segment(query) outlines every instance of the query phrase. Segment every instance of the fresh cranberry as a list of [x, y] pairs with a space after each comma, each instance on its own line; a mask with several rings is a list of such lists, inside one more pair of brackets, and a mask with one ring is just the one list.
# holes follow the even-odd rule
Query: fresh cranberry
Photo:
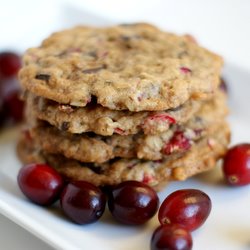
[[21, 62], [20, 57], [16, 54], [12, 52], [3, 52], [1, 53], [0, 54], [0, 78], [6, 78], [14, 76], [16, 76], [18, 71], [19, 70], [21, 66]]
[[245, 143], [243, 144], [239, 144], [229, 149], [224, 159], [223, 169], [224, 175], [227, 181], [230, 185], [236, 186], [240, 186], [250, 184], [250, 145], [249, 143]]
[[179, 190], [174, 192], [167, 197], [163, 202], [159, 209], [158, 218], [161, 224], [180, 224], [184, 226], [189, 230], [192, 231], [196, 229], [202, 225], [205, 221], [210, 213], [211, 209], [211, 201], [207, 194], [199, 190], [193, 189], [185, 189]]
[[183, 226], [175, 224], [171, 225], [162, 225], [160, 226], [155, 230], [151, 239], [151, 250], [168, 250], [166, 249], [173, 250], [191, 250], [192, 248], [192, 239], [191, 235], [188, 230], [186, 230]]
[[2, 109], [4, 110], [6, 119], [11, 120], [15, 122], [19, 122], [23, 119], [23, 114], [24, 102], [19, 98], [20, 94], [20, 86], [18, 80], [14, 77], [10, 77], [12, 78], [7, 78], [2, 80], [0, 86], [0, 96], [2, 103]]
[[6, 119], [6, 113], [4, 109], [2, 99], [0, 99], [0, 125], [1, 127], [4, 123]]
[[136, 225], [145, 223], [146, 222], [155, 215], [156, 211], [157, 212], [159, 201], [158, 197], [156, 193], [152, 188], [145, 184], [141, 182], [135, 181], [126, 181], [121, 183], [114, 187], [110, 193], [108, 203], [109, 209], [114, 218], [118, 221], [124, 224]]
[[24, 102], [20, 99], [19, 95], [20, 95], [19, 91], [15, 92], [14, 92], [7, 96], [4, 100], [4, 105], [3, 105], [5, 110], [8, 115], [8, 118], [12, 119], [14, 122], [18, 122], [22, 121], [23, 117], [24, 109]]
[[7, 78], [0, 81], [0, 95], [3, 100], [5, 98], [14, 92], [20, 91], [20, 85], [18, 79], [15, 77], [9, 77], [11, 78]]
[[53, 168], [48, 165], [44, 164], [31, 164], [25, 166], [21, 168], [18, 174], [17, 181], [18, 179], [18, 184], [22, 192], [32, 201], [40, 205], [50, 205], [58, 199], [64, 184], [62, 177]]
[[106, 202], [106, 198], [103, 192], [97, 187], [90, 183], [83, 181], [78, 181], [73, 183], [69, 183], [64, 189], [61, 195], [60, 203], [63, 210], [66, 215], [73, 221], [79, 224], [85, 224], [92, 223], [98, 220], [102, 215], [105, 209]]

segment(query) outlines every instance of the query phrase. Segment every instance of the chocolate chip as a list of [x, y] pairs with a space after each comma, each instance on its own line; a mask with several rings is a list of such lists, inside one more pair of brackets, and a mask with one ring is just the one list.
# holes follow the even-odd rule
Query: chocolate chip
[[89, 169], [91, 169], [94, 173], [98, 174], [102, 174], [103, 172], [103, 168], [98, 166], [93, 166], [95, 167], [89, 167]]
[[120, 38], [124, 41], [129, 41], [131, 38], [131, 36], [121, 35]]
[[125, 35], [121, 35], [120, 37], [123, 41], [127, 42], [133, 39], [135, 40], [136, 39], [141, 39], [141, 36], [137, 35], [133, 35], [129, 36]]
[[103, 69], [106, 69], [108, 67], [106, 65], [102, 65], [102, 66], [94, 68], [86, 69], [82, 71], [82, 72], [86, 74], [90, 74], [95, 73]]
[[61, 125], [61, 130], [66, 131], [69, 129], [69, 124], [70, 126], [69, 122], [63, 122]]
[[194, 119], [195, 117], [195, 122], [200, 123], [204, 120], [199, 116], [195, 116]]
[[51, 76], [47, 74], [37, 74], [35, 77], [35, 79], [49, 81], [49, 80]]
[[97, 135], [93, 132], [87, 132], [84, 134], [90, 138], [95, 138], [96, 136]]
[[87, 105], [89, 109], [90, 107], [91, 109], [96, 107], [97, 103], [97, 97], [93, 95], [92, 94], [90, 100]]
[[94, 58], [95, 58], [99, 57], [97, 56], [97, 52], [95, 51], [91, 51], [87, 53], [88, 55]]
[[96, 165], [98, 164], [91, 163], [87, 163], [79, 162], [80, 166], [85, 167], [86, 169], [86, 167], [90, 169], [92, 171], [97, 174], [102, 174], [104, 169], [100, 166]]
[[186, 51], [181, 51], [180, 53], [179, 51], [178, 58], [180, 59], [188, 56], [188, 52]]
[[167, 111], [172, 112], [180, 111], [183, 107], [183, 105], [181, 105], [175, 108], [172, 108]]

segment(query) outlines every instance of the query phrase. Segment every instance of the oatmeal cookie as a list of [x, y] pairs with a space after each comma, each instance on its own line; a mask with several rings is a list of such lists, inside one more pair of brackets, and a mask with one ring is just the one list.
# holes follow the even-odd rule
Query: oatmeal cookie
[[149, 24], [140, 23], [131, 25], [122, 25], [104, 28], [84, 27], [76, 27], [53, 34], [38, 47], [29, 49], [24, 56], [22, 69], [18, 75], [22, 86], [36, 95], [53, 100], [60, 103], [84, 107], [95, 98], [98, 104], [113, 110], [148, 111], [164, 110], [178, 107], [190, 99], [201, 99], [213, 94], [219, 83], [222, 64], [221, 57], [201, 47], [186, 36], [180, 36], [165, 32]]
[[72, 180], [85, 180], [99, 186], [112, 185], [128, 180], [134, 180], [141, 181], [151, 186], [157, 190], [161, 189], [167, 182], [178, 180], [184, 180], [193, 175], [212, 169], [216, 165], [216, 161], [226, 153], [230, 138], [230, 131], [228, 125], [224, 122], [218, 126], [217, 130], [200, 140], [188, 151], [182, 153], [171, 155], [162, 161], [145, 161], [137, 159], [115, 159], [109, 162], [102, 164], [92, 164], [84, 163], [59, 155], [51, 154], [40, 148], [40, 145], [33, 142], [31, 137], [23, 135], [19, 142], [17, 149], [18, 154], [23, 163], [44, 162], [49, 164], [66, 177]]
[[[190, 100], [181, 106], [174, 109], [163, 111], [148, 112], [146, 111], [136, 112], [111, 110], [94, 103], [90, 104], [85, 107], [75, 107], [68, 105], [60, 104], [51, 100], [36, 96], [30, 93], [25, 93], [28, 108], [38, 119], [47, 121], [52, 125], [63, 131], [66, 131], [70, 133], [74, 133], [93, 132], [100, 135], [106, 136], [110, 136], [114, 134], [126, 135], [135, 134], [141, 132], [152, 135], [162, 133], [168, 130], [171, 125], [176, 124], [182, 124], [191, 118], [199, 109], [204, 102], [200, 101]], [[226, 96], [224, 92], [217, 90], [213, 97], [218, 103], [217, 105], [221, 106], [220, 103], [225, 103]]]
[[193, 116], [198, 110], [202, 103], [197, 101], [191, 100], [177, 108], [164, 111], [156, 111], [152, 112], [144, 111], [138, 112], [110, 110], [97, 104], [89, 104], [85, 107], [76, 107], [58, 103], [42, 97], [36, 96], [28, 92], [25, 97], [29, 110], [31, 110], [38, 119], [46, 121], [60, 130], [78, 134], [86, 132], [93, 132], [100, 135], [106, 136], [110, 136], [114, 134], [127, 135], [135, 134], [142, 132], [145, 134], [158, 134], [167, 131], [172, 124], [180, 124], [185, 122]]

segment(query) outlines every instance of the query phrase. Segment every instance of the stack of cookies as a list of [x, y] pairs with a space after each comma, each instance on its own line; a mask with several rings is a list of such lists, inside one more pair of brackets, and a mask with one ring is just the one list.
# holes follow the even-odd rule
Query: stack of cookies
[[226, 94], [220, 88], [220, 76], [223, 63], [221, 57], [199, 46], [190, 35], [179, 36], [164, 32], [151, 25], [141, 23], [104, 28], [78, 27], [53, 34], [37, 48], [29, 49], [24, 56], [24, 65], [19, 75], [26, 102], [26, 131], [19, 140], [18, 153], [24, 163], [39, 162], [46, 162], [71, 180], [85, 180], [99, 186], [112, 185], [127, 180], [136, 180], [144, 182], [158, 190], [168, 182], [174, 180], [184, 180], [193, 175], [213, 168], [217, 160], [225, 154], [229, 140], [230, 131], [225, 120], [228, 110], [226, 104]]

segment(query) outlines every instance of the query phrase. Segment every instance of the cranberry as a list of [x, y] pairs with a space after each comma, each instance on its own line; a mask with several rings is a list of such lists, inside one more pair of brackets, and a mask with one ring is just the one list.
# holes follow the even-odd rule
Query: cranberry
[[50, 205], [58, 199], [60, 194], [63, 187], [63, 180], [61, 176], [54, 169], [49, 166], [45, 164], [31, 164], [25, 166], [20, 169], [17, 179], [18, 180], [18, 184], [22, 192], [32, 201], [40, 205]]
[[20, 86], [19, 82], [16, 77], [10, 77], [12, 78], [7, 78], [2, 80], [0, 83], [0, 95], [2, 99], [6, 98], [9, 95], [14, 92], [20, 91]]
[[176, 131], [173, 136], [170, 140], [169, 142], [168, 142], [164, 145], [162, 150], [164, 154], [168, 155], [178, 150], [185, 151], [189, 149], [190, 149], [191, 145], [190, 140], [186, 137], [182, 131]]
[[230, 185], [236, 186], [240, 186], [250, 184], [250, 144], [246, 143], [242, 143], [244, 144], [239, 144], [229, 149], [224, 159], [223, 169], [224, 175], [227, 181]]
[[166, 114], [162, 113], [164, 114], [157, 114], [148, 116], [143, 123], [142, 126], [144, 126], [150, 123], [152, 123], [152, 121], [159, 122], [165, 122], [169, 124], [175, 124], [176, 122], [176, 120], [172, 117], [170, 115]]
[[73, 221], [79, 224], [85, 224], [92, 223], [98, 220], [102, 215], [105, 209], [106, 202], [106, 198], [103, 192], [97, 187], [90, 183], [83, 181], [76, 181], [78, 182], [69, 183], [64, 189], [61, 195], [61, 199], [60, 200], [62, 209], [67, 216]]
[[24, 102], [20, 99], [19, 94], [20, 94], [19, 91], [16, 91], [7, 96], [4, 100], [4, 109], [5, 109], [8, 116], [10, 118], [15, 122], [19, 122], [22, 121], [23, 117], [24, 109]]
[[141, 182], [135, 181], [126, 181], [119, 184], [112, 189], [110, 193], [108, 203], [109, 209], [114, 218], [118, 221], [124, 224], [128, 224], [133, 225], [142, 224], [146, 222], [155, 215], [156, 211], [157, 212], [159, 201], [158, 197], [156, 193], [152, 188], [145, 184]]
[[158, 217], [161, 224], [180, 224], [184, 226], [189, 230], [192, 231], [196, 229], [202, 225], [205, 221], [210, 213], [211, 209], [211, 201], [207, 194], [199, 190], [193, 189], [185, 189], [179, 190], [174, 192], [167, 197], [163, 202], [159, 210]]
[[12, 52], [4, 52], [0, 53], [0, 77], [2, 78], [6, 78], [14, 76], [16, 76], [18, 71], [19, 70], [21, 66], [21, 62], [20, 57], [16, 54]]
[[24, 102], [19, 99], [20, 91], [20, 86], [18, 80], [14, 77], [13, 77], [2, 80], [0, 86], [0, 96], [2, 103], [2, 110], [4, 110], [6, 120], [11, 120], [15, 122], [19, 122], [23, 119], [23, 114]]
[[192, 70], [187, 67], [180, 67], [180, 71], [184, 74], [187, 74], [192, 72]]
[[168, 250], [166, 249], [173, 250], [188, 250], [192, 249], [192, 238], [190, 233], [183, 226], [175, 224], [171, 225], [162, 225], [160, 226], [155, 230], [151, 239], [151, 250]]
[[117, 128], [114, 129], [114, 130], [117, 134], [124, 135], [125, 131], [125, 130], [122, 129], [117, 127]]
[[0, 98], [0, 126], [5, 122], [6, 118], [6, 113], [2, 103], [2, 101]]

